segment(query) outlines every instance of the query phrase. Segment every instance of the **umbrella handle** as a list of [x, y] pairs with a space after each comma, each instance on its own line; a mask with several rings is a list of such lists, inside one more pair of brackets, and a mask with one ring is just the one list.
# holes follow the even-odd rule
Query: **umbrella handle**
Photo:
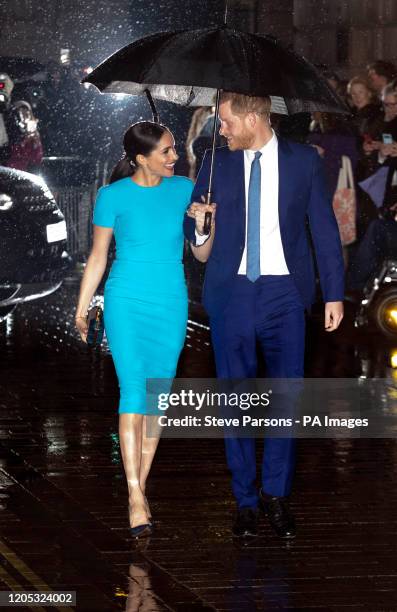
[[148, 88], [147, 87], [144, 91], [146, 95], [152, 111], [153, 118], [153, 122], [155, 123], [159, 123], [159, 115], [157, 110], [152, 96]]
[[206, 212], [205, 215], [203, 229], [203, 234], [209, 234], [211, 229], [212, 215], [212, 213], [210, 212]]
[[[211, 230], [212, 217], [212, 213], [210, 212], [206, 212], [205, 215], [204, 219], [203, 232], [205, 234], [209, 234]], [[211, 204], [212, 192], [208, 190], [206, 198], [206, 204]]]

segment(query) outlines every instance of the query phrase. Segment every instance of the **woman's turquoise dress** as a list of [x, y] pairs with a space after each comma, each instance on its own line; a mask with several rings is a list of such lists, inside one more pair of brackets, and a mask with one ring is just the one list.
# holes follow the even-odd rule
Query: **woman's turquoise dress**
[[116, 256], [105, 285], [104, 298], [104, 310], [105, 330], [119, 382], [120, 390], [119, 413], [147, 413], [146, 378], [173, 378], [186, 333], [188, 301], [182, 260], [184, 239], [183, 232], [183, 217], [190, 200], [194, 183], [185, 177], [175, 176], [163, 179], [157, 187], [141, 187], [129, 177], [119, 180], [98, 190], [92, 223], [99, 226], [113, 228], [116, 244]]

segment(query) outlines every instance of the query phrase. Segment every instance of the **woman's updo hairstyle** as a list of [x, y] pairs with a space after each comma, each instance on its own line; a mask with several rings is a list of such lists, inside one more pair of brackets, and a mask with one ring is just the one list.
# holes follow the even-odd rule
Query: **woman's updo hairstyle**
[[110, 177], [109, 184], [126, 177], [133, 175], [137, 169], [137, 164], [136, 159], [139, 154], [147, 156], [155, 149], [163, 135], [170, 131], [164, 125], [148, 121], [141, 121], [130, 126], [125, 133], [123, 140], [124, 154], [114, 168]]

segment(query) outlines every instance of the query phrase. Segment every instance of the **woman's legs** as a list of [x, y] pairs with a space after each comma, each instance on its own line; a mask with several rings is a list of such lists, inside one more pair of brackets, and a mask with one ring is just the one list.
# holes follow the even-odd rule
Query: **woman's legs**
[[140, 414], [122, 413], [119, 416], [119, 437], [121, 453], [128, 486], [129, 501], [130, 523], [131, 527], [135, 527], [143, 524], [148, 523], [148, 516], [145, 504], [145, 499], [140, 484], [140, 478], [142, 459], [143, 425], [144, 415]]
[[[159, 430], [158, 421], [155, 417], [149, 416], [145, 416], [143, 420], [142, 445], [141, 461], [140, 466], [140, 479], [139, 477], [141, 491], [145, 496], [146, 482], [159, 441]], [[149, 516], [151, 516], [150, 510], [146, 499], [146, 509]]]
[[[130, 507], [130, 524], [134, 527], [148, 523], [149, 508], [145, 504], [145, 494], [146, 483], [158, 442], [158, 437], [151, 430], [147, 436], [146, 425], [151, 424], [151, 418], [156, 423], [159, 419], [143, 415], [148, 409], [146, 383], [147, 378], [164, 378], [168, 380], [173, 377], [185, 335], [187, 316], [187, 300], [185, 295], [186, 289], [181, 284], [181, 299], [174, 304], [174, 298], [170, 304], [146, 302], [143, 294], [138, 300], [133, 296], [125, 298], [112, 294], [112, 285], [110, 284], [105, 295], [105, 328], [120, 387], [119, 420], [119, 441], [128, 487]], [[142, 413], [129, 413], [130, 407]], [[130, 274], [126, 281], [130, 285]]]

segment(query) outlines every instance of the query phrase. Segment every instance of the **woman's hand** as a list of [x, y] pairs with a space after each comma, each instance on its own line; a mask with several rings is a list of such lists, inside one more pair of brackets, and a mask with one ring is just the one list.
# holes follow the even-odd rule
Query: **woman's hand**
[[79, 316], [75, 318], [75, 324], [77, 329], [80, 334], [81, 338], [83, 342], [87, 343], [87, 340], [88, 326], [86, 318], [81, 316]]
[[104, 274], [106, 267], [108, 252], [114, 229], [95, 225], [94, 223], [93, 238], [93, 246], [86, 265], [80, 287], [79, 297], [76, 309], [75, 324], [83, 341], [86, 342], [88, 326], [84, 313], [88, 311], [91, 301]]
[[[195, 219], [197, 232], [203, 236], [204, 232], [205, 212], [212, 212], [212, 218], [211, 222], [214, 223], [216, 210], [216, 203], [210, 204], [201, 203], [193, 202], [187, 212], [188, 216]], [[204, 199], [203, 195], [202, 197], [203, 201]]]

